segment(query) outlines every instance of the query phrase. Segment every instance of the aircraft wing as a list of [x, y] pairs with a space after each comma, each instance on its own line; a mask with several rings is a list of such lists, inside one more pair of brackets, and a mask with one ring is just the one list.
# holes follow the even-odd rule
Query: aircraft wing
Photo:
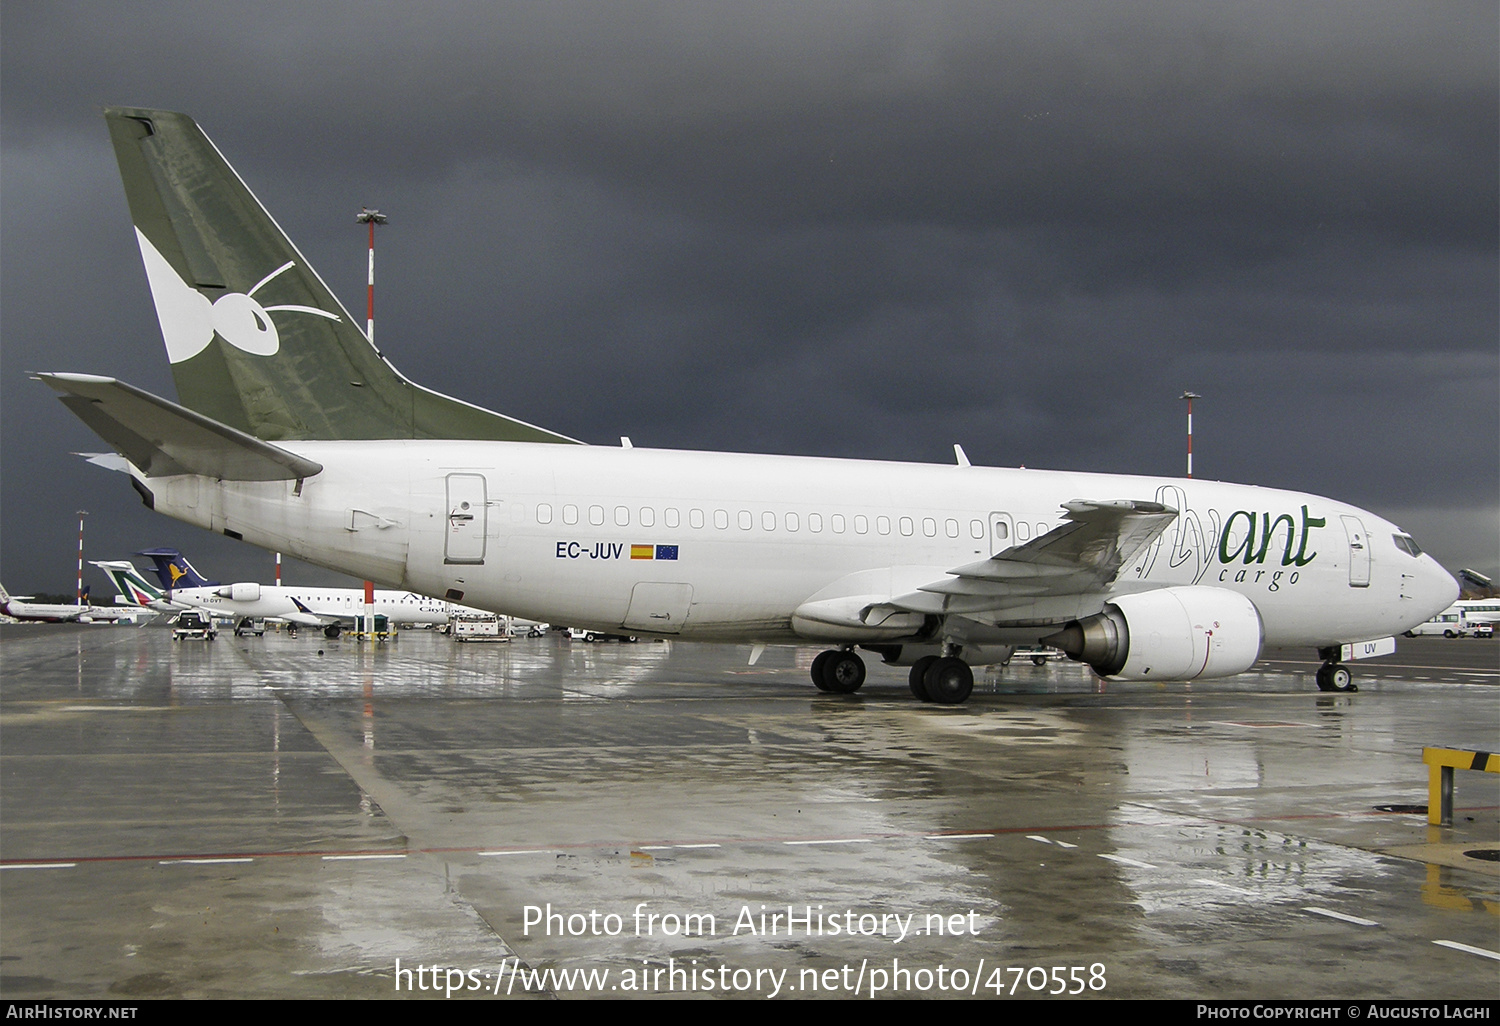
[[1154, 541], [1177, 516], [1176, 510], [1158, 503], [1138, 500], [1078, 500], [1064, 504], [1067, 522], [1025, 544], [1006, 549], [988, 559], [949, 570], [949, 576], [893, 598], [890, 604], [900, 609], [940, 615], [982, 613], [1029, 598], [1102, 592], [1145, 547]]

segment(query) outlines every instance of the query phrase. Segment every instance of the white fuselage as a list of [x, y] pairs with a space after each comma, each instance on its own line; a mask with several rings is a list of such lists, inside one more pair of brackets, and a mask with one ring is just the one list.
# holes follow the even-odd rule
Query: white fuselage
[[[172, 602], [205, 611], [219, 617], [237, 619], [248, 617], [274, 619], [305, 625], [352, 622], [366, 613], [364, 594], [361, 589], [276, 586], [249, 584], [236, 584], [174, 589], [167, 594]], [[386, 617], [391, 623], [441, 625], [449, 622], [451, 604], [409, 591], [378, 590], [374, 592], [374, 615]]]
[[774, 642], [818, 635], [793, 631], [792, 613], [813, 595], [844, 586], [895, 595], [944, 579], [948, 570], [986, 558], [1063, 523], [1062, 503], [1077, 500], [1154, 500], [1181, 512], [1160, 537], [1124, 567], [1107, 592], [1045, 598], [1017, 598], [975, 617], [966, 634], [976, 643], [1036, 640], [1067, 620], [1097, 612], [1111, 595], [1193, 584], [1229, 589], [1247, 596], [1261, 615], [1266, 646], [1323, 645], [1386, 637], [1417, 625], [1453, 601], [1457, 586], [1431, 558], [1398, 548], [1396, 526], [1362, 509], [1304, 493], [1195, 480], [745, 454], [474, 441], [278, 442], [325, 468], [302, 482], [223, 482], [195, 475], [146, 479], [158, 511], [344, 572], [479, 607], [553, 623], [691, 638]]

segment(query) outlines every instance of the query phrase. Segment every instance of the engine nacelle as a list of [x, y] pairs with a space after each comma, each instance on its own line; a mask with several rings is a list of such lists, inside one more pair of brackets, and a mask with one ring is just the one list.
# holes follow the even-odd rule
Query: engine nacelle
[[1230, 676], [1247, 670], [1258, 659], [1264, 636], [1263, 624], [1254, 603], [1237, 592], [1212, 587], [1190, 586], [1120, 596], [1100, 613], [1068, 624], [1063, 630], [1041, 641], [1061, 648], [1069, 657], [1089, 664], [1099, 675], [1132, 680], [1187, 680]]
[[222, 597], [238, 602], [254, 602], [260, 599], [261, 584], [255, 582], [241, 582], [219, 588], [217, 594]]

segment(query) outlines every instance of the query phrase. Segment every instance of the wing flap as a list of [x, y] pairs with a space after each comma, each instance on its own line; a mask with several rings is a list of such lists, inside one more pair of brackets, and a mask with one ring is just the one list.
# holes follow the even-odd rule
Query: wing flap
[[1177, 511], [1159, 503], [1137, 500], [1077, 500], [1064, 505], [1068, 522], [1023, 545], [1009, 548], [985, 560], [947, 571], [950, 577], [923, 585], [890, 601], [895, 607], [930, 612], [972, 614], [996, 610], [1028, 598], [1080, 594], [1104, 590], [1128, 564], [1176, 518]]

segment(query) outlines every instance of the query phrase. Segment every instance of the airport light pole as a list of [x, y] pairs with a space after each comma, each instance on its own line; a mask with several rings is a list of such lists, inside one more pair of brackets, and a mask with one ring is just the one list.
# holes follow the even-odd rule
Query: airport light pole
[[[368, 224], [367, 334], [368, 339], [374, 347], [374, 280], [375, 258], [375, 225], [388, 223], [388, 218], [377, 210], [362, 206], [361, 212], [356, 218], [356, 222]], [[373, 633], [374, 627], [374, 607], [373, 582], [365, 581], [364, 629]]]
[[1187, 401], [1187, 456], [1186, 475], [1190, 480], [1193, 476], [1193, 455], [1192, 438], [1193, 434], [1192, 423], [1192, 403], [1195, 398], [1201, 398], [1201, 396], [1190, 391], [1185, 391], [1179, 398]]
[[377, 210], [362, 206], [361, 212], [356, 218], [356, 222], [368, 224], [368, 273], [367, 296], [367, 336], [372, 345], [374, 344], [374, 279], [375, 257], [375, 225], [388, 223], [388, 218]]
[[84, 558], [84, 518], [88, 515], [88, 511], [80, 510], [76, 512], [79, 518], [77, 567], [76, 604], [80, 609], [83, 605], [83, 583], [82, 579]]

